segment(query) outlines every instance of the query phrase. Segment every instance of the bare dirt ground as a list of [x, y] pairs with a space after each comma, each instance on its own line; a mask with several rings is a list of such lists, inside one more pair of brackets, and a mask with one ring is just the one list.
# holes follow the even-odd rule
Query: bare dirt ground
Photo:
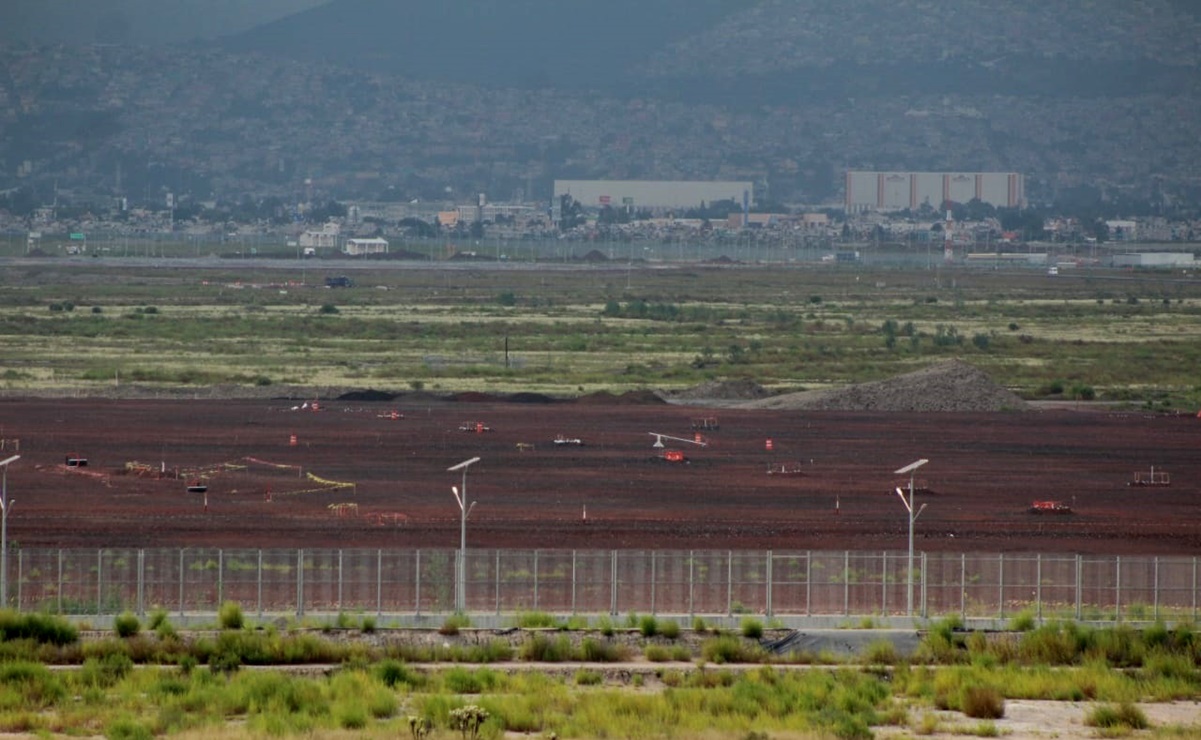
[[[1106, 410], [932, 413], [711, 409], [649, 403], [467, 403], [417, 397], [384, 403], [323, 401], [316, 412], [290, 400], [134, 400], [0, 399], [0, 456], [22, 455], [9, 469], [9, 537], [24, 547], [218, 546], [227, 547], [457, 547], [460, 516], [450, 490], [462, 477], [446, 468], [478, 455], [467, 476], [469, 497], [479, 502], [469, 526], [472, 543], [481, 547], [566, 548], [905, 549], [907, 518], [892, 488], [909, 482], [891, 472], [921, 457], [931, 461], [917, 473], [918, 501], [929, 504], [918, 524], [918, 548], [925, 551], [1048, 552], [1187, 555], [1200, 553], [1201, 419]], [[693, 440], [692, 422], [700, 417], [717, 417], [720, 429], [703, 432], [707, 447], [666, 438], [665, 444], [689, 457], [687, 464], [661, 461], [651, 432]], [[1074, 509], [1071, 515], [1031, 515], [1032, 500], [1057, 499]], [[1171, 476], [1170, 487], [1130, 486], [1136, 472], [1148, 475], [1152, 467]], [[64, 467], [68, 455], [87, 459], [87, 467]], [[553, 444], [558, 435], [582, 440], [581, 446]], [[186, 492], [188, 482], [207, 485], [207, 495]], [[490, 431], [460, 431], [479, 421]], [[773, 466], [801, 473], [768, 475]]]

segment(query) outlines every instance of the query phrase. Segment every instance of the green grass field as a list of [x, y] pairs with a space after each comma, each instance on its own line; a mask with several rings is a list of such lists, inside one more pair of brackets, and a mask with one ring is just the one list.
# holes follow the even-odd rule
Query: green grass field
[[[708, 266], [699, 264], [613, 265], [384, 264], [324, 270], [319, 262], [244, 267], [235, 260], [213, 260], [214, 267], [139, 267], [49, 259], [6, 266], [0, 290], [0, 388], [15, 392], [56, 387], [101, 389], [117, 384], [367, 387], [386, 389], [533, 391], [560, 394], [638, 388], [684, 388], [709, 379], [748, 378], [780, 391], [882, 379], [950, 356], [965, 359], [1027, 398], [1070, 397], [1088, 388], [1096, 398], [1163, 408], [1195, 408], [1201, 400], [1195, 368], [1201, 364], [1201, 280], [1178, 273], [1085, 269], [1052, 279], [1037, 270], [889, 269], [835, 265]], [[330, 290], [322, 286], [326, 273], [354, 276], [356, 288]]]

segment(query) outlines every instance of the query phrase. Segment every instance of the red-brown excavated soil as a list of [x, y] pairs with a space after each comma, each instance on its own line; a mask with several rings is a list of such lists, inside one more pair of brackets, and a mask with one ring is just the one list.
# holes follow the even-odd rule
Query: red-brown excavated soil
[[[8, 472], [9, 538], [23, 547], [221, 546], [226, 547], [458, 547], [459, 513], [450, 489], [462, 479], [446, 468], [478, 455], [467, 475], [469, 498], [478, 502], [469, 522], [469, 544], [482, 547], [543, 548], [803, 549], [904, 550], [908, 518], [893, 488], [909, 481], [891, 472], [921, 457], [931, 461], [916, 475], [926, 509], [916, 524], [919, 550], [1201, 555], [1201, 418], [1123, 412], [1040, 411], [977, 413], [911, 413], [706, 409], [665, 405], [416, 401], [384, 403], [327, 401], [315, 412], [290, 401], [0, 400], [0, 459], [21, 454]], [[650, 431], [691, 440], [693, 420], [716, 416], [720, 428], [705, 432], [708, 447], [664, 440], [691, 460], [685, 464], [660, 461]], [[1028, 512], [1034, 500], [1059, 500], [1072, 508], [1072, 514], [1036, 515]], [[1171, 486], [1130, 486], [1137, 472], [1148, 477], [1152, 469], [1170, 476]], [[767, 474], [772, 465], [803, 471], [798, 475]], [[557, 435], [582, 440], [582, 446], [553, 444]], [[68, 456], [87, 459], [87, 467], [65, 467]], [[186, 492], [188, 483], [207, 485], [206, 494]], [[488, 431], [459, 431], [480, 422]]]

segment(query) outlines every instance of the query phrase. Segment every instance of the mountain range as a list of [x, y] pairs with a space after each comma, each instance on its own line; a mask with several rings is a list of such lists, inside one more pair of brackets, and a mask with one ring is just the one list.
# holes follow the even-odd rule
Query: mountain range
[[[1049, 200], [1072, 188], [1142, 193], [1176, 192], [1200, 199], [1201, 15], [1191, 0], [679, 0], [620, 0], [588, 5], [541, 0], [271, 0], [259, 8], [308, 2], [308, 8], [211, 40], [178, 45], [50, 46], [23, 43], [0, 47], [0, 189], [39, 180], [85, 180], [101, 190], [182, 191], [290, 193], [312, 180], [335, 192], [416, 197], [444, 191], [542, 194], [554, 178], [753, 179], [774, 198], [813, 201], [837, 198], [843, 168], [1009, 170], [1027, 173], [1033, 197]], [[151, 0], [97, 0], [95, 8], [116, 7]], [[213, 0], [243, 12], [250, 4]]]

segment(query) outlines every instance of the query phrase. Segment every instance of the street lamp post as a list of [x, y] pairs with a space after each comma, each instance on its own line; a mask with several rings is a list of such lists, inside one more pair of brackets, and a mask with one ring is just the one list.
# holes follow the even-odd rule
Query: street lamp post
[[461, 533], [459, 558], [456, 576], [456, 612], [463, 614], [466, 610], [466, 525], [470, 512], [474, 508], [475, 502], [468, 503], [467, 490], [467, 468], [481, 460], [478, 456], [447, 468], [447, 472], [462, 471], [462, 480], [461, 489], [452, 486], [452, 490], [461, 512]]
[[914, 559], [914, 530], [915, 522], [927, 504], [922, 504], [920, 508], [914, 510], [914, 476], [917, 469], [930, 461], [926, 459], [921, 459], [895, 471], [896, 475], [910, 474], [908, 500], [900, 487], [895, 489], [897, 494], [901, 499], [908, 513], [908, 554], [907, 577], [907, 614], [912, 617], [913, 611]]
[[0, 607], [7, 608], [8, 604], [8, 565], [7, 558], [8, 554], [7, 537], [7, 517], [12, 503], [7, 498], [7, 472], [10, 464], [20, 459], [20, 455], [15, 455], [0, 462], [0, 468], [3, 468], [2, 477], [0, 484]]

